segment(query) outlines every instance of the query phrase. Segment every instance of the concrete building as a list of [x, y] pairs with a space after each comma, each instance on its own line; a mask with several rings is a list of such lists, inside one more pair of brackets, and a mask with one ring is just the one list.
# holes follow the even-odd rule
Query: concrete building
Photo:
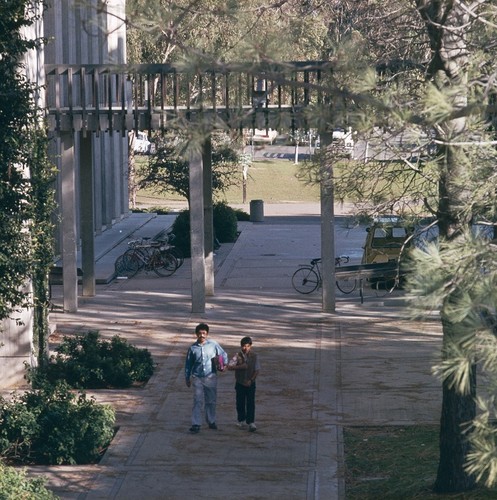
[[[44, 64], [72, 65], [89, 64], [126, 64], [125, 0], [113, 0], [106, 2], [106, 11], [98, 10], [97, 0], [85, 2], [74, 0], [51, 0], [44, 16], [44, 34], [47, 40], [44, 52]], [[97, 233], [104, 230], [128, 214], [128, 143], [127, 138], [118, 133], [100, 132], [91, 134], [93, 175], [94, 186], [93, 197], [94, 228]], [[54, 140], [54, 157], [60, 169], [60, 140]], [[76, 184], [79, 185], [81, 169], [81, 160], [77, 154], [75, 158], [76, 170]], [[76, 217], [76, 237], [78, 237], [82, 207], [78, 202]], [[75, 136], [75, 151], [80, 151], [79, 143], [81, 133]], [[59, 195], [59, 202], [63, 204], [63, 200]], [[58, 192], [62, 194], [60, 186]]]
[[[43, 1], [32, 0], [32, 15], [41, 18], [23, 32], [26, 39], [46, 39], [44, 46], [27, 54], [25, 68], [27, 77], [41, 89], [45, 88], [45, 64], [122, 64], [126, 62], [126, 33], [124, 21], [125, 0], [110, 0], [106, 2], [107, 12], [98, 11], [98, 0], [80, 2], [76, 0], [51, 0], [43, 13]], [[75, 205], [74, 221], [76, 248], [79, 244], [81, 223], [86, 214], [90, 214], [95, 235], [103, 231], [128, 215], [128, 139], [121, 134], [102, 131], [101, 133], [88, 132], [84, 138], [82, 131], [74, 135], [75, 169], [74, 198], [69, 201]], [[0, 388], [12, 388], [24, 382], [25, 366], [34, 364], [33, 341], [33, 323], [32, 312], [28, 309], [16, 314], [16, 319], [6, 320], [1, 326], [0, 347]], [[81, 197], [81, 177], [89, 178], [87, 169], [92, 169], [93, 189], [91, 195], [93, 207], [86, 206]], [[54, 136], [51, 145], [51, 154], [54, 164], [59, 167], [62, 155], [60, 138]], [[57, 194], [60, 216], [64, 211], [65, 195], [60, 174], [58, 178]], [[34, 98], [42, 109], [45, 105], [47, 95], [54, 90], [47, 86], [45, 93], [42, 89]], [[79, 146], [82, 140], [91, 141], [91, 158], [81, 162], [81, 157], [85, 150]], [[56, 236], [56, 252], [60, 252], [63, 236], [59, 225]]]

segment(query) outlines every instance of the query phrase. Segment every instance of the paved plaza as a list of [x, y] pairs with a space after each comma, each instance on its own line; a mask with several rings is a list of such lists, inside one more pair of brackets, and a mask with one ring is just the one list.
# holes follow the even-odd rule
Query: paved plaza
[[[337, 296], [336, 313], [322, 313], [320, 292], [301, 296], [291, 286], [291, 275], [297, 267], [320, 255], [320, 228], [319, 205], [266, 204], [264, 222], [239, 222], [240, 236], [234, 244], [223, 244], [215, 256], [215, 296], [208, 297], [205, 314], [192, 314], [189, 259], [172, 277], [160, 278], [152, 274], [140, 275], [128, 280], [110, 280], [113, 263], [131, 237], [142, 235], [152, 236], [172, 223], [174, 216], [133, 215], [97, 239], [97, 296], [80, 298], [78, 312], [70, 315], [56, 307], [50, 317], [56, 327], [53, 343], [64, 336], [96, 329], [106, 338], [118, 334], [133, 344], [150, 350], [158, 368], [145, 388], [96, 391], [92, 393], [99, 402], [111, 403], [116, 409], [118, 432], [99, 465], [80, 466], [30, 467], [30, 474], [48, 476], [49, 486], [63, 499], [169, 500], [212, 499], [336, 500], [345, 498], [344, 485], [342, 428], [351, 425], [389, 425], [439, 421], [441, 392], [437, 381], [431, 376], [431, 366], [440, 349], [441, 333], [437, 321], [414, 322], [407, 320], [401, 291], [381, 298], [368, 290], [362, 305], [358, 293]], [[217, 431], [204, 428], [196, 436], [189, 433], [192, 393], [185, 385], [183, 369], [187, 347], [195, 340], [194, 326], [203, 320], [211, 326], [211, 336], [231, 355], [235, 353], [243, 336], [251, 335], [263, 366], [257, 381], [256, 433], [249, 433], [236, 427], [234, 376], [230, 371], [219, 375]], [[352, 264], [360, 261], [366, 228], [353, 226], [337, 206], [336, 227], [337, 254], [350, 254]], [[54, 305], [61, 305], [61, 286], [54, 286]]]

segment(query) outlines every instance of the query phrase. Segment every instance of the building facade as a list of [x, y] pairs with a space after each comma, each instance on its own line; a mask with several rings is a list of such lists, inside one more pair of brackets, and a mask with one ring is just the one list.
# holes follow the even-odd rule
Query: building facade
[[[99, 0], [90, 0], [83, 2], [76, 0], [51, 0], [44, 15], [44, 35], [47, 41], [44, 50], [44, 64], [126, 64], [125, 0], [113, 0], [106, 2], [106, 10], [99, 9]], [[128, 188], [128, 139], [117, 133], [101, 132], [92, 136], [92, 157], [94, 187], [93, 191], [94, 201], [94, 230], [99, 233], [127, 215], [129, 211]], [[60, 143], [54, 138], [53, 151], [54, 160], [58, 165], [60, 156]], [[76, 176], [79, 177], [81, 167], [80, 160], [76, 155]], [[75, 136], [75, 151], [79, 151], [78, 143], [81, 137]], [[77, 208], [77, 219], [79, 215], [80, 206]]]
[[[38, 49], [34, 49], [27, 54], [24, 66], [28, 80], [36, 83], [40, 91], [34, 96], [37, 106], [44, 108], [48, 95], [53, 89], [45, 86], [45, 64], [124, 64], [126, 60], [125, 0], [110, 0], [106, 2], [106, 13], [98, 9], [99, 0], [90, 0], [83, 2], [76, 0], [49, 0], [44, 7], [44, 1], [33, 0], [30, 9], [31, 15], [39, 19], [22, 32], [26, 39], [46, 39], [45, 44]], [[74, 158], [76, 177], [76, 208], [76, 238], [78, 239], [82, 208], [78, 191], [81, 168], [92, 168], [93, 188], [93, 206], [91, 211], [96, 235], [128, 215], [129, 210], [128, 195], [128, 137], [118, 133], [101, 132], [100, 134], [91, 133], [92, 159], [83, 166], [77, 153]], [[2, 322], [0, 341], [0, 388], [13, 388], [25, 383], [25, 365], [32, 366], [35, 362], [33, 343], [33, 319], [31, 310], [27, 309], [15, 314], [16, 318]], [[54, 136], [51, 142], [51, 159], [60, 169], [61, 147], [60, 139]], [[59, 202], [59, 216], [62, 216], [62, 183], [59, 175], [57, 182], [57, 198]], [[56, 254], [61, 250], [62, 232], [59, 225], [56, 231]], [[76, 133], [74, 139], [76, 152], [80, 151], [78, 144], [82, 139], [80, 133]], [[27, 291], [30, 292], [30, 284], [26, 284]]]

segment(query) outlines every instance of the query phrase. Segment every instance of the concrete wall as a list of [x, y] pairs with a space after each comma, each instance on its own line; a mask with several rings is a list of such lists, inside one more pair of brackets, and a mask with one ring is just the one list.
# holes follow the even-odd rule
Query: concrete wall
[[[83, 2], [76, 0], [50, 0], [44, 19], [45, 36], [49, 40], [45, 48], [45, 64], [106, 64], [111, 63], [122, 64], [126, 62], [126, 32], [123, 20], [125, 15], [125, 0], [112, 0], [105, 2], [110, 14], [98, 12], [99, 0], [90, 0]], [[128, 194], [128, 153], [127, 138], [118, 134], [102, 133], [92, 138], [94, 181], [94, 220], [96, 233], [99, 233], [127, 215], [129, 211]], [[53, 150], [53, 158], [58, 167], [59, 145], [54, 139]], [[79, 185], [79, 158], [76, 154], [76, 177]], [[79, 150], [79, 137], [75, 136], [75, 151]], [[77, 206], [78, 218], [80, 207]]]
[[11, 318], [0, 322], [0, 389], [15, 388], [26, 384], [24, 377], [26, 370], [26, 365], [32, 366], [35, 362], [33, 343], [33, 315], [31, 309], [23, 309], [22, 311], [13, 313]]

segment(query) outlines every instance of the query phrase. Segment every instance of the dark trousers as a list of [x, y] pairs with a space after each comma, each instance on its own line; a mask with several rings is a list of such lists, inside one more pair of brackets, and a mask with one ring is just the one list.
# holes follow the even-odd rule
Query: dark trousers
[[237, 382], [235, 386], [236, 394], [236, 406], [238, 421], [241, 422], [245, 421], [248, 424], [254, 423], [255, 419], [255, 394], [256, 386], [255, 382], [251, 382], [253, 383], [248, 387], [238, 383]]

